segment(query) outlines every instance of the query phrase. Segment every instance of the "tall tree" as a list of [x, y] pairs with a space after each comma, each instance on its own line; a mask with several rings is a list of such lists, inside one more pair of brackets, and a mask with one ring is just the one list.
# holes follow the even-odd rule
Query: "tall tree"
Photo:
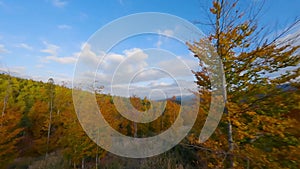
[[[224, 75], [222, 79], [223, 96], [225, 104], [224, 113], [224, 119], [227, 124], [227, 133], [228, 137], [227, 142], [228, 148], [227, 156], [229, 169], [235, 167], [234, 158], [235, 147], [240, 144], [242, 140], [235, 140], [234, 132], [239, 134], [243, 133], [243, 137], [255, 138], [263, 131], [256, 130], [244, 132], [241, 128], [248, 126], [244, 123], [249, 123], [249, 121], [241, 120], [242, 116], [247, 113], [253, 115], [255, 113], [257, 118], [261, 121], [268, 121], [274, 125], [272, 130], [276, 130], [279, 125], [274, 124], [275, 122], [282, 123], [273, 115], [266, 116], [258, 106], [257, 102], [271, 101], [267, 98], [277, 96], [283, 92], [277, 88], [278, 85], [294, 81], [299, 77], [300, 68], [299, 63], [300, 59], [299, 54], [299, 46], [294, 43], [297, 39], [299, 35], [288, 38], [282, 38], [292, 27], [299, 23], [298, 20], [289, 28], [271, 40], [267, 39], [264, 35], [264, 29], [258, 27], [257, 20], [257, 14], [245, 18], [244, 13], [237, 8], [238, 1], [215, 0], [210, 11], [212, 16], [211, 21], [211, 25], [213, 25], [213, 31], [208, 37], [192, 44], [188, 43], [189, 48], [195, 55], [195, 57], [199, 59], [200, 71], [194, 72], [199, 86], [202, 90], [210, 91], [214, 90], [209, 82], [211, 73], [206, 70], [213, 70], [206, 67], [212, 64], [209, 64], [206, 56], [207, 52], [216, 53], [221, 63], [224, 70]], [[281, 74], [275, 77], [269, 74], [280, 72]], [[264, 103], [264, 105], [272, 106], [272, 102]], [[284, 68], [289, 68], [289, 71], [283, 71]], [[208, 48], [211, 44], [214, 48]]]
[[21, 118], [21, 111], [20, 113], [21, 108], [16, 105], [14, 105], [13, 91], [13, 87], [12, 87], [14, 84], [15, 78], [13, 78], [9, 75], [1, 75], [0, 86], [1, 90], [0, 91], [1, 100], [0, 104], [0, 108], [2, 111], [0, 118], [0, 168], [5, 168], [8, 163], [18, 156], [18, 149], [17, 145], [21, 139], [21, 135], [20, 134], [23, 130], [19, 125]]
[[49, 121], [48, 128], [47, 139], [47, 143], [46, 158], [47, 158], [48, 153], [49, 145], [51, 130], [52, 117], [53, 107], [54, 91], [54, 82], [53, 78], [49, 78], [48, 82], [48, 86], [49, 100]]

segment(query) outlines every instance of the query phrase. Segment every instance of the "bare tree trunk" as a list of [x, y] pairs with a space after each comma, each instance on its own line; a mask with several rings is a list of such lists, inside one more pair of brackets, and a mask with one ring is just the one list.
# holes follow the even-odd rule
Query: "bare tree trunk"
[[[5, 114], [5, 112], [8, 100], [9, 96], [9, 89], [11, 86], [11, 80], [9, 76], [8, 83], [9, 81], [7, 88], [6, 89], [6, 93], [4, 99], [2, 112], [2, 116], [6, 115]], [[10, 73], [7, 74], [10, 76]]]
[[8, 99], [8, 91], [6, 91], [6, 96], [5, 94], [4, 100], [2, 112], [2, 116], [4, 116], [5, 112]]
[[163, 131], [163, 118], [164, 112], [161, 117], [161, 131]]
[[[95, 160], [96, 164], [96, 169], [98, 169], [98, 160], [99, 156], [98, 151], [99, 151], [99, 147], [100, 146], [96, 145], [97, 146], [96, 151], [96, 160], [95, 158], [96, 162]], [[97, 138], [97, 142], [99, 142], [99, 130], [98, 128]]]
[[[5, 114], [6, 109], [9, 97], [9, 88], [11, 87], [12, 81], [11, 83], [10, 73], [8, 72], [9, 77], [8, 82], [9, 82], [7, 88], [6, 89], [6, 93], [4, 98], [2, 112], [1, 116], [3, 117]], [[2, 127], [3, 123], [2, 125], [2, 121], [0, 126]]]
[[[227, 124], [228, 122], [228, 152], [231, 153], [233, 151], [234, 147], [233, 135], [232, 130], [232, 125], [230, 117], [230, 112], [229, 114], [228, 108], [226, 104], [227, 104], [227, 93], [226, 78], [224, 73], [223, 72], [222, 81], [223, 98], [223, 101], [225, 105], [223, 113], [227, 115], [228, 119]], [[234, 162], [233, 155], [229, 154], [228, 156], [229, 162], [229, 168], [233, 168], [234, 164]], [[221, 64], [223, 64], [222, 61]]]
[[250, 169], [250, 161], [247, 157], [247, 169]]
[[[225, 75], [223, 72], [222, 83], [223, 97], [223, 101], [225, 105], [223, 113], [227, 115], [228, 119], [227, 124], [228, 122], [228, 152], [231, 153], [234, 149], [234, 145], [232, 129], [232, 125], [229, 112], [228, 113], [228, 108], [226, 104], [227, 104], [227, 91]], [[233, 168], [234, 164], [234, 162], [233, 155], [229, 154], [228, 156], [229, 162], [229, 168]], [[221, 63], [222, 65], [222, 62]]]
[[[232, 133], [232, 126], [230, 118], [230, 115], [228, 111], [227, 102], [227, 90], [225, 73], [223, 72], [222, 81], [222, 87], [221, 85], [223, 92], [223, 100], [225, 105], [223, 113], [227, 115], [228, 117], [228, 122], [227, 120], [228, 126], [228, 151], [231, 152], [233, 151], [234, 147], [234, 145]], [[219, 41], [220, 41], [220, 36], [222, 29], [220, 25], [221, 19], [221, 12], [216, 14], [216, 31], [217, 41], [216, 46], [217, 52], [220, 58], [220, 67], [223, 71], [223, 58], [224, 57], [220, 51], [221, 49]], [[228, 156], [229, 162], [229, 168], [233, 168], [234, 164], [233, 156], [231, 154]], [[221, 8], [223, 8], [225, 3], [224, 0], [221, 0], [220, 5], [221, 3]]]
[[49, 121], [48, 129], [47, 138], [47, 146], [46, 157], [47, 157], [49, 149], [49, 145], [50, 139], [51, 130], [52, 116], [52, 98], [51, 98], [50, 102], [50, 106]]
[[[232, 126], [231, 122], [230, 117], [228, 119], [228, 142], [229, 150], [228, 148], [229, 153], [233, 153], [232, 152], [234, 149], [234, 144], [232, 132]], [[232, 168], [234, 167], [234, 158], [232, 154], [230, 154], [228, 155], [229, 163], [229, 167]], [[229, 115], [228, 110], [226, 110], [227, 112], [227, 116], [229, 116]], [[227, 109], [227, 107], [224, 108]]]
[[[9, 93], [8, 95], [8, 91], [6, 91], [6, 96], [4, 98], [4, 102], [3, 104], [2, 115], [1, 114], [2, 118], [5, 114], [6, 107], [8, 99]], [[3, 125], [2, 120], [0, 126], [1, 128]]]
[[48, 128], [47, 139], [47, 145], [46, 156], [45, 156], [47, 159], [49, 148], [50, 137], [51, 131], [52, 115], [53, 107], [53, 96], [54, 98], [53, 94], [54, 96], [53, 92], [54, 82], [52, 78], [51, 77], [48, 81], [48, 82], [50, 85], [50, 105], [49, 120]]
[[80, 164], [82, 164], [81, 168], [84, 169], [84, 158], [82, 158], [82, 163]]
[[134, 138], [137, 138], [137, 123], [136, 122], [132, 122], [134, 123]]
[[98, 169], [98, 147], [97, 145], [97, 150], [95, 162], [96, 164], [96, 169]]

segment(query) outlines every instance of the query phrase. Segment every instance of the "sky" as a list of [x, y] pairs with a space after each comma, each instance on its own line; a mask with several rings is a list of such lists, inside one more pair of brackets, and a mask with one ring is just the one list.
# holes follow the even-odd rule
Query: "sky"
[[[92, 67], [97, 66], [96, 80], [106, 88], [106, 92], [110, 93], [109, 86], [116, 86], [115, 91], [128, 89], [133, 90], [132, 94], [149, 96], [147, 89], [151, 89], [159, 95], [163, 93], [159, 89], [164, 89], [170, 96], [180, 92], [171, 87], [179, 83], [183, 85], [192, 87], [191, 82], [193, 78], [191, 73], [179, 74], [190, 68], [197, 71], [197, 62], [184, 44], [170, 37], [176, 34], [176, 29], [167, 29], [161, 28], [154, 30], [158, 34], [146, 34], [130, 37], [116, 44], [108, 51], [96, 51], [89, 43], [93, 36], [97, 36], [97, 31], [118, 18], [133, 14], [145, 12], [159, 12], [174, 15], [193, 23], [198, 22], [207, 23], [207, 11], [211, 5], [211, 0], [191, 0], [187, 1], [179, 0], [101, 0], [80, 1], [76, 0], [34, 0], [22, 1], [0, 0], [0, 71], [10, 71], [15, 76], [45, 81], [51, 77], [59, 84], [64, 81], [70, 84], [76, 74], [76, 64], [80, 54], [85, 53], [89, 58], [103, 56], [103, 65], [88, 65]], [[296, 18], [300, 16], [299, 10], [300, 0], [276, 0], [266, 0], [259, 18], [260, 24], [269, 26], [272, 32], [283, 30]], [[263, 0], [243, 0], [240, 4], [241, 8], [256, 4], [260, 4]], [[194, 25], [205, 34], [211, 29], [203, 23]], [[125, 27], [120, 27], [108, 33], [108, 36], [113, 36], [119, 31], [123, 31]], [[138, 23], [133, 23], [126, 28], [143, 27]], [[119, 95], [127, 95], [120, 91]], [[184, 65], [181, 60], [188, 66], [179, 66]], [[89, 73], [93, 75], [93, 71], [88, 72]], [[114, 76], [116, 80], [112, 80]]]

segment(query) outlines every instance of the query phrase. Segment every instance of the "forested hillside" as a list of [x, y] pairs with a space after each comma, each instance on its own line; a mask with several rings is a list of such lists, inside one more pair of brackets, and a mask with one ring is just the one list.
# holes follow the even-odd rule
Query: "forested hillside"
[[[213, 168], [222, 165], [226, 156], [227, 148], [226, 122], [221, 122], [215, 133], [207, 142], [200, 144], [197, 139], [202, 126], [205, 121], [209, 96], [203, 96], [203, 103], [198, 115], [197, 121], [193, 129], [183, 142], [165, 154], [143, 160], [125, 159], [119, 158], [103, 150], [88, 138], [79, 123], [73, 108], [72, 97], [72, 90], [62, 85], [56, 85], [13, 77], [6, 74], [0, 74], [1, 100], [0, 104], [2, 112], [1, 116], [0, 149], [1, 168], [95, 168], [96, 164], [100, 168], [121, 168], [128, 166], [128, 168], [145, 168], [157, 165], [157, 168], [174, 168], [182, 166], [186, 168]], [[300, 149], [299, 142], [300, 131], [299, 124], [299, 83], [292, 83], [293, 90], [283, 90], [275, 86], [265, 86], [264, 90], [256, 91], [264, 96], [252, 94], [243, 101], [244, 103], [255, 98], [259, 100], [243, 113], [234, 115], [233, 127], [236, 150], [232, 153], [236, 161], [236, 168], [244, 168], [248, 167], [255, 168], [299, 168], [299, 156]], [[175, 98], [167, 101], [167, 106], [163, 116], [149, 124], [137, 124], [136, 129], [133, 122], [127, 120], [118, 113], [113, 105], [112, 96], [108, 95], [97, 94], [97, 98], [101, 98], [101, 102], [98, 103], [107, 121], [118, 131], [128, 136], [145, 137], [157, 134], [167, 129], [174, 122], [180, 107]], [[137, 109], [144, 110], [149, 108], [149, 102], [146, 98], [142, 99], [133, 96], [130, 101]], [[236, 105], [230, 105], [230, 109], [239, 110]], [[268, 97], [261, 102], [262, 97]], [[50, 120], [51, 109], [53, 114]]]
[[[49, 82], [45, 83], [22, 79], [5, 74], [1, 74], [1, 108], [2, 112], [1, 121], [1, 142], [0, 146], [1, 152], [1, 168], [26, 168], [30, 166], [33, 168], [41, 166], [43, 168], [54, 165], [59, 168], [79, 167], [87, 165], [85, 168], [93, 167], [103, 159], [107, 153], [90, 140], [82, 129], [77, 119], [72, 100], [72, 90], [62, 85], [55, 85]], [[101, 111], [104, 116], [111, 126], [120, 132], [128, 136], [143, 137], [156, 135], [165, 130], [172, 124], [176, 117], [180, 106], [172, 100], [168, 100], [166, 109], [163, 118], [159, 118], [149, 124], [138, 124], [134, 128], [134, 123], [126, 119], [119, 114], [113, 105], [112, 96], [108, 95], [97, 94]], [[132, 97], [131, 102], [137, 109], [142, 110], [149, 108], [149, 102], [146, 98], [140, 99], [136, 97]], [[109, 166], [112, 164], [102, 164]]]

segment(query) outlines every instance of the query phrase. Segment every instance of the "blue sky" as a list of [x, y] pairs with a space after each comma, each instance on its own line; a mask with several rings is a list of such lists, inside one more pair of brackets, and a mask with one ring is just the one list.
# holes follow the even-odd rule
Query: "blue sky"
[[[142, 12], [159, 12], [166, 13], [178, 16], [189, 21], [196, 21], [207, 22], [205, 11], [203, 9], [211, 6], [211, 1], [207, 0], [191, 0], [187, 1], [179, 0], [106, 0], [99, 1], [59, 0], [34, 0], [22, 1], [0, 0], [0, 69], [4, 70], [8, 69], [15, 74], [22, 77], [32, 78], [36, 80], [46, 80], [50, 77], [54, 77], [57, 83], [64, 81], [71, 82], [75, 63], [83, 44], [100, 28], [114, 20], [127, 15]], [[295, 17], [300, 16], [299, 10], [300, 0], [267, 0], [259, 19], [260, 23], [271, 27], [274, 31], [283, 29], [295, 19]], [[127, 42], [116, 46], [112, 51], [117, 57], [117, 54], [125, 56], [127, 52], [134, 49], [151, 48], [159, 48], [170, 49], [177, 57], [181, 57], [189, 61], [193, 59], [183, 45], [178, 44], [166, 37], [154, 35], [145, 35], [147, 36], [129, 38]], [[249, 4], [260, 3], [262, 0], [243, 0], [240, 4], [242, 8], [249, 6]], [[206, 33], [209, 28], [203, 25], [196, 25]], [[167, 34], [173, 34], [168, 30], [159, 30]], [[154, 58], [147, 61], [153, 62]]]

